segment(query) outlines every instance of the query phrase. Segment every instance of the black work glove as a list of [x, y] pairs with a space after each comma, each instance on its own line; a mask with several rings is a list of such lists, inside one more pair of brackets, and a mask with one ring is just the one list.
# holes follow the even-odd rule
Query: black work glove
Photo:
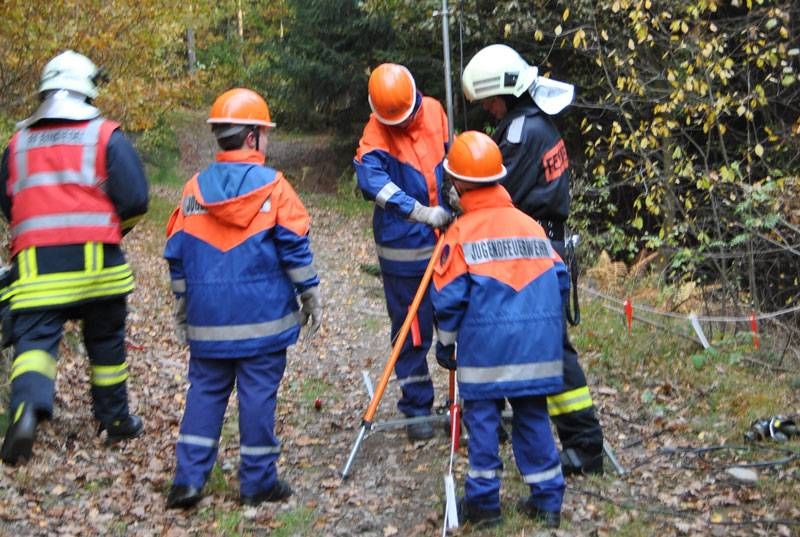
[[457, 366], [455, 355], [455, 344], [444, 345], [437, 341], [436, 346], [436, 359], [438, 364], [442, 367], [448, 370], [456, 370]]

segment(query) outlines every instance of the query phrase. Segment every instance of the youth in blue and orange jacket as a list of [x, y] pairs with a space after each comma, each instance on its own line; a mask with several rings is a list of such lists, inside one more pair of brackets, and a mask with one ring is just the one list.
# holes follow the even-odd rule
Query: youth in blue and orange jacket
[[[450, 220], [449, 210], [442, 208], [442, 166], [448, 141], [447, 117], [439, 102], [418, 92], [412, 75], [405, 67], [395, 64], [382, 64], [373, 71], [369, 83], [369, 100], [373, 111], [364, 129], [354, 161], [358, 184], [366, 199], [375, 201], [372, 226], [391, 326], [391, 340], [396, 339], [430, 259], [437, 236], [434, 228]], [[433, 388], [426, 358], [433, 339], [433, 313], [429, 296], [426, 292], [412, 325], [411, 337], [403, 343], [395, 368], [402, 394], [397, 406], [407, 417], [430, 415], [433, 404]], [[433, 430], [428, 423], [409, 425], [407, 431], [410, 441], [433, 437]]]
[[463, 214], [446, 231], [441, 255], [434, 268], [432, 297], [437, 323], [437, 362], [445, 368], [457, 371], [458, 387], [464, 406], [464, 423], [470, 433], [468, 470], [464, 497], [459, 503], [459, 518], [476, 523], [496, 523], [500, 521], [500, 484], [499, 429], [503, 402], [507, 397], [513, 409], [513, 446], [516, 463], [532, 494], [525, 500], [532, 510], [546, 513], [552, 524], [557, 525], [563, 497], [564, 481], [547, 414], [546, 395], [561, 390], [563, 379], [561, 336], [563, 328], [562, 303], [570, 287], [565, 267], [540, 225], [514, 207], [508, 192], [496, 183], [506, 175], [499, 147], [485, 134], [469, 130], [455, 139], [444, 165], [459, 196]]
[[[407, 74], [413, 89], [413, 79], [404, 67], [391, 64], [384, 64], [375, 70], [370, 80], [370, 100], [374, 111], [364, 129], [354, 161], [359, 186], [366, 199], [374, 200], [373, 230], [391, 326], [392, 342], [400, 330], [434, 248], [437, 235], [430, 222], [416, 216], [418, 212], [441, 208], [443, 204], [441, 192], [443, 176], [442, 163], [448, 143], [447, 118], [439, 102], [414, 90], [409, 102], [413, 108], [401, 124], [388, 124], [382, 119], [374, 86], [375, 77], [385, 67]], [[412, 329], [412, 337], [403, 344], [395, 369], [403, 393], [397, 408], [407, 416], [430, 415], [433, 402], [433, 387], [426, 359], [433, 337], [433, 318], [429, 296], [425, 294]], [[427, 423], [408, 429], [411, 440], [432, 436], [432, 431]]]
[[469, 454], [470, 467], [465, 487], [465, 502], [474, 507], [499, 513], [500, 505], [499, 489], [502, 464], [498, 451], [498, 430], [502, 399], [507, 397], [513, 408], [513, 443], [515, 460], [540, 509], [551, 512], [560, 511], [564, 485], [558, 456], [547, 417], [546, 394], [559, 392], [562, 387], [562, 297], [569, 285], [564, 265], [552, 248], [542, 227], [513, 206], [510, 196], [502, 186], [494, 185], [463, 193], [460, 199], [464, 212], [447, 230], [441, 258], [434, 269], [433, 303], [437, 320], [439, 343], [445, 347], [457, 343], [457, 373], [459, 392], [464, 401], [464, 421], [470, 433]]
[[[266, 105], [256, 93], [238, 87], [218, 99], [235, 105], [253, 97], [262, 105], [267, 119], [248, 127], [247, 141], [256, 145], [221, 151], [213, 163], [185, 184], [181, 201], [167, 226], [168, 240], [163, 254], [169, 263], [172, 286], [182, 310], [190, 352], [189, 387], [176, 450], [177, 466], [167, 507], [189, 507], [201, 499], [201, 490], [214, 464], [227, 402], [235, 383], [238, 395], [241, 463], [239, 468], [241, 503], [249, 504], [285, 499], [292, 493], [290, 487], [278, 478], [276, 463], [281, 449], [274, 430], [277, 391], [286, 366], [286, 348], [297, 341], [300, 330], [297, 295], [305, 295], [320, 285], [308, 239], [310, 220], [304, 206], [282, 173], [265, 166], [266, 125], [270, 125]], [[217, 132], [242, 129], [234, 117]]]

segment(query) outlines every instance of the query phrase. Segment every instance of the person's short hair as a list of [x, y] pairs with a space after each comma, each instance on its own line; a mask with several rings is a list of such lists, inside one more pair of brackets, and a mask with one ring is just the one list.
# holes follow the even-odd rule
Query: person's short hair
[[248, 126], [250, 125], [228, 124], [212, 124], [212, 131], [221, 149], [227, 151], [240, 149], [244, 144], [248, 134], [258, 127]]

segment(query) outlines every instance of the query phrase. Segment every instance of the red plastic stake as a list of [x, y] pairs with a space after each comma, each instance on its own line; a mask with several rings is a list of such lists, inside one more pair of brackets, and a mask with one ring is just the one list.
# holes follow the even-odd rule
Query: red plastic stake
[[758, 351], [760, 347], [760, 342], [759, 338], [757, 321], [756, 317], [755, 312], [751, 312], [750, 321], [750, 325], [753, 336], [753, 345], [755, 350]]
[[628, 334], [630, 337], [631, 332], [633, 313], [632, 303], [629, 298], [624, 301], [624, 310], [627, 324]]

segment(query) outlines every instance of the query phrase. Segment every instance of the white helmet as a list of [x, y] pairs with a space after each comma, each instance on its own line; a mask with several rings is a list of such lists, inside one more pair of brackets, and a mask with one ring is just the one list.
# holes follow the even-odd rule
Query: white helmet
[[571, 103], [574, 95], [574, 89], [572, 85], [539, 76], [537, 67], [529, 65], [518, 52], [506, 45], [496, 44], [483, 48], [469, 61], [462, 75], [462, 89], [467, 99], [472, 102], [494, 96], [509, 95], [520, 97], [527, 91], [539, 107], [547, 114], [554, 115]]
[[500, 44], [494, 44], [486, 47], [479, 51], [469, 62], [464, 70], [462, 77], [462, 89], [469, 102], [493, 96], [508, 95], [519, 97], [534, 83], [537, 78], [538, 72], [537, 68], [528, 64], [515, 50], [508, 46]]
[[54, 90], [69, 90], [93, 99], [97, 97], [97, 91], [95, 79], [99, 72], [98, 67], [85, 56], [69, 49], [49, 60], [42, 73], [39, 93]]

